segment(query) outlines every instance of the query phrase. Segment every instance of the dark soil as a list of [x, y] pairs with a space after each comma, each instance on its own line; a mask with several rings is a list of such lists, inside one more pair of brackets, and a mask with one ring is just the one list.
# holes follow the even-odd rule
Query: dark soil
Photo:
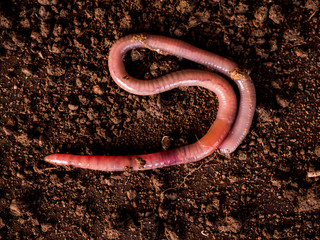
[[[1, 0], [0, 5], [0, 113], [1, 117], [0, 148], [0, 239], [258, 239], [320, 239], [320, 178], [307, 178], [306, 173], [320, 170], [320, 93], [320, 29], [319, 0], [269, 1], [253, 1], [217, 0], [207, 1], [187, 0], [80, 1], [44, 0]], [[142, 97], [129, 94], [118, 87], [110, 77], [107, 66], [109, 49], [116, 40], [128, 34], [142, 32], [164, 35], [180, 39], [199, 47], [232, 59], [250, 70], [257, 92], [257, 109], [250, 133], [236, 151], [228, 157], [216, 153], [196, 163], [142, 172], [125, 172], [120, 174], [54, 166], [43, 161], [44, 156], [55, 152], [84, 154], [111, 155], [154, 152], [191, 143], [203, 136], [214, 120], [217, 103], [213, 93], [200, 88], [184, 88], [153, 96]], [[204, 67], [172, 56], [165, 56], [146, 50], [133, 50], [126, 57], [126, 67], [132, 75], [147, 79], [180, 69]]]

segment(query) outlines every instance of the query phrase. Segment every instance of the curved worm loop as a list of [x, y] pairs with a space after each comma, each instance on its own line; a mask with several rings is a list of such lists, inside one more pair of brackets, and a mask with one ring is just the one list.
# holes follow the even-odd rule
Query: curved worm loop
[[[208, 89], [212, 91], [217, 95], [219, 103], [219, 107], [216, 119], [208, 131], [207, 134], [195, 143], [167, 151], [140, 155], [118, 156], [94, 156], [63, 154], [53, 154], [45, 157], [45, 161], [59, 165], [71, 165], [76, 167], [106, 171], [123, 171], [127, 169], [138, 170], [144, 170], [173, 165], [197, 161], [209, 155], [219, 147], [219, 150], [224, 153], [231, 153], [238, 147], [247, 134], [251, 125], [255, 108], [256, 99], [254, 86], [250, 78], [246, 72], [239, 69], [237, 64], [228, 59], [195, 47], [182, 41], [162, 36], [143, 34], [136, 34], [127, 36], [118, 40], [111, 48], [108, 61], [110, 73], [115, 82], [122, 88], [131, 93], [139, 95], [147, 95], [156, 94], [182, 86], [200, 86]], [[183, 70], [172, 73], [147, 81], [134, 78], [127, 73], [123, 61], [123, 57], [126, 52], [135, 48], [147, 48], [162, 54], [170, 54], [185, 58], [201, 64], [213, 69], [227, 76], [235, 82], [239, 88], [240, 98], [239, 108], [237, 114], [237, 107], [236, 96], [230, 84], [220, 76], [212, 72], [196, 70]]]

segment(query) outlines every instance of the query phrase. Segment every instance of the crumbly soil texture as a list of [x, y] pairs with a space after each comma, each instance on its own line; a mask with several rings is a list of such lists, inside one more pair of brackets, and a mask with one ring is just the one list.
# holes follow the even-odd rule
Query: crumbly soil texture
[[[263, 1], [214, 0], [210, 1], [190, 0], [135, 0], [131, 1], [93, 0], [1, 0], [0, 6], [0, 239], [243, 239], [320, 239], [320, 178], [306, 176], [320, 170], [319, 96], [320, 78], [320, 26], [319, 0]], [[179, 88], [154, 96], [137, 96], [120, 89], [111, 78], [108, 69], [108, 54], [111, 46], [117, 39], [132, 33], [148, 33], [173, 37], [229, 58], [249, 70], [257, 91], [257, 107], [250, 132], [238, 149], [228, 156], [215, 153], [199, 162], [147, 171], [114, 173], [55, 166], [43, 161], [46, 155], [54, 153], [101, 155], [118, 155], [156, 152], [192, 143], [204, 135], [214, 121], [218, 104], [214, 93], [198, 87]], [[146, 80], [182, 69], [206, 69], [196, 64], [173, 56], [159, 54], [146, 49], [130, 51], [124, 58], [127, 70], [132, 75]]]

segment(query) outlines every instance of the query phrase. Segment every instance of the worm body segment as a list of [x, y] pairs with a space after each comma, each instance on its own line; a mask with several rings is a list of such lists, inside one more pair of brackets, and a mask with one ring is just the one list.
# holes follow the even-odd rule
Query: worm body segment
[[[205, 135], [195, 143], [167, 151], [140, 155], [118, 156], [94, 156], [63, 154], [53, 154], [46, 157], [45, 161], [59, 165], [71, 165], [76, 167], [106, 171], [123, 171], [127, 169], [138, 170], [144, 170], [179, 164], [197, 161], [213, 153], [217, 148], [224, 153], [231, 153], [237, 148], [248, 133], [254, 115], [256, 98], [254, 86], [248, 74], [238, 68], [237, 64], [230, 60], [220, 56], [198, 48], [182, 41], [162, 36], [142, 34], [136, 34], [127, 36], [118, 40], [111, 48], [108, 61], [110, 74], [116, 83], [125, 90], [131, 93], [139, 95], [148, 95], [161, 93], [182, 86], [198, 86], [206, 88], [214, 92], [218, 96], [219, 105], [216, 120]], [[137, 79], [129, 75], [126, 71], [123, 59], [124, 54], [128, 51], [135, 48], [147, 48], [162, 54], [169, 54], [185, 58], [206, 66], [219, 72], [225, 75], [234, 81], [238, 85], [240, 96], [239, 108], [237, 113], [237, 103], [236, 96], [230, 84], [221, 76], [209, 71], [191, 70], [183, 70], [168, 74], [148, 81]]]

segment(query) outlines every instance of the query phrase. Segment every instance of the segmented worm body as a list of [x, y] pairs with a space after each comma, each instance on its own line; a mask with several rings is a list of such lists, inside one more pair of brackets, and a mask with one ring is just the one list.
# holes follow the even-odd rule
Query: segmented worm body
[[[116, 83], [122, 88], [131, 93], [139, 95], [149, 95], [161, 93], [182, 86], [198, 86], [206, 88], [214, 92], [218, 96], [219, 105], [216, 120], [205, 135], [195, 143], [167, 151], [148, 154], [121, 156], [97, 156], [62, 154], [53, 154], [46, 157], [45, 161], [59, 165], [71, 165], [76, 167], [106, 171], [123, 171], [127, 169], [138, 170], [144, 170], [179, 164], [197, 161], [211, 154], [218, 148], [223, 153], [231, 153], [237, 148], [248, 133], [254, 115], [256, 99], [254, 86], [248, 74], [238, 68], [237, 64], [230, 60], [207, 51], [200, 49], [182, 41], [162, 36], [145, 34], [137, 34], [133, 35], [129, 35], [118, 40], [112, 47], [110, 51], [108, 62], [110, 74]], [[184, 70], [175, 72], [150, 80], [143, 80], [137, 79], [129, 75], [126, 71], [123, 59], [124, 54], [128, 51], [136, 48], [147, 48], [162, 54], [169, 54], [185, 58], [206, 66], [219, 72], [225, 75], [234, 81], [238, 85], [240, 96], [240, 101], [238, 111], [237, 110], [237, 101], [236, 96], [230, 84], [221, 76], [209, 71], [195, 70]]]

